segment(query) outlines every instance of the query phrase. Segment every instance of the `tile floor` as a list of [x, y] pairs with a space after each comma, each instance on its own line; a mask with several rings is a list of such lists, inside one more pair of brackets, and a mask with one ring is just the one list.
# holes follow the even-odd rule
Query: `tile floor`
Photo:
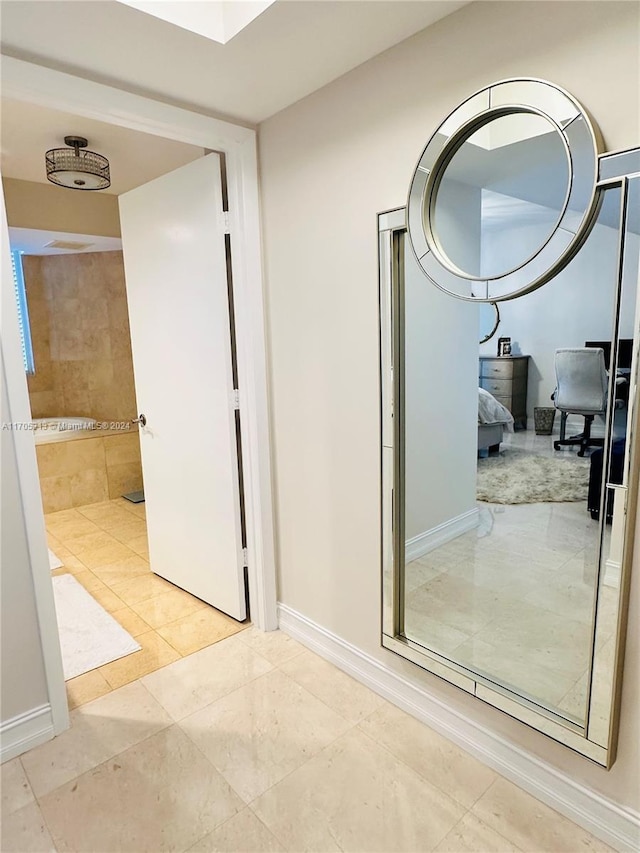
[[52, 513], [45, 515], [49, 546], [64, 564], [52, 574], [72, 573], [91, 594], [141, 645], [141, 650], [70, 680], [67, 685], [70, 708], [77, 707], [123, 686], [155, 670], [246, 628], [246, 624], [239, 623], [151, 572], [149, 564], [144, 503], [135, 504], [120, 498], [113, 500]]
[[[405, 631], [409, 637], [552, 708], [578, 723], [585, 720], [588, 676], [591, 653], [599, 526], [588, 513], [584, 502], [513, 505], [479, 504], [480, 526], [407, 565]], [[595, 686], [602, 695], [598, 714], [605, 732], [608, 728], [608, 700], [610, 684], [604, 661], [613, 649], [618, 589], [601, 584], [596, 647], [604, 652]], [[542, 455], [553, 455], [551, 439], [525, 431], [506, 436], [505, 444]]]
[[2, 852], [59, 851], [83, 853], [257, 851], [438, 851], [442, 853], [521, 851], [536, 853], [571, 853], [610, 850], [606, 845], [498, 775], [424, 725], [399, 710], [280, 632], [265, 635], [250, 629], [173, 662], [73, 711], [71, 730], [2, 767]]

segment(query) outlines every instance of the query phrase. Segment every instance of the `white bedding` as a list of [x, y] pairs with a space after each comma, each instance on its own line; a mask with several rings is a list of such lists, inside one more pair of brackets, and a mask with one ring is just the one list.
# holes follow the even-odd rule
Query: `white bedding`
[[509, 410], [487, 391], [479, 387], [478, 416], [478, 424], [504, 424], [508, 432], [514, 432], [514, 419]]

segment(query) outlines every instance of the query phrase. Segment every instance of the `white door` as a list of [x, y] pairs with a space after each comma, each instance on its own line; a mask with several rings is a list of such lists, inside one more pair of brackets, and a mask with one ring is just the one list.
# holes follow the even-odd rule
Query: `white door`
[[244, 620], [246, 613], [228, 290], [219, 155], [211, 154], [120, 196], [119, 203], [138, 411], [146, 416], [146, 427], [140, 427], [140, 435], [151, 566], [152, 571], [235, 618]]

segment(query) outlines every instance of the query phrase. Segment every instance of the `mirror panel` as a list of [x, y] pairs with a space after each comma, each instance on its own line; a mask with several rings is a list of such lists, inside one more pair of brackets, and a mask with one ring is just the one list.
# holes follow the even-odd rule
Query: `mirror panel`
[[500, 315], [497, 303], [483, 303], [479, 303], [479, 324], [478, 337], [480, 344], [485, 343], [494, 336], [498, 328], [500, 321]]
[[535, 113], [516, 112], [499, 116], [474, 131], [457, 149], [444, 170], [433, 199], [432, 226], [444, 256], [462, 275], [485, 279], [502, 276], [520, 267], [542, 248], [555, 231], [565, 207], [571, 178], [571, 165], [566, 144], [562, 135], [547, 118]]
[[[381, 238], [382, 295], [383, 350], [391, 354], [383, 386], [393, 411], [384, 454], [383, 549], [383, 645], [606, 766], [613, 761], [616, 724], [614, 698], [623, 638], [626, 518], [630, 433], [634, 421], [637, 333], [636, 295], [640, 249], [640, 180], [630, 181], [629, 200], [637, 206], [629, 215], [625, 233], [624, 274], [619, 278], [620, 222], [623, 186], [610, 186], [603, 194], [596, 223], [578, 255], [544, 287], [501, 305], [501, 334], [511, 337], [511, 358], [498, 358], [495, 339], [477, 345], [482, 311], [490, 326], [492, 306], [451, 297], [428, 282], [405, 237], [404, 211], [388, 214]], [[563, 413], [550, 398], [556, 386], [556, 350], [598, 351], [614, 382], [605, 377], [607, 400], [590, 424], [591, 442], [583, 451], [580, 443], [556, 445]], [[479, 385], [493, 389], [492, 398], [517, 410], [514, 384], [523, 362], [527, 364], [525, 413], [517, 412], [512, 433], [508, 424], [479, 424]], [[565, 440], [584, 432], [585, 417], [567, 411]], [[542, 466], [542, 474], [516, 473], [520, 464]], [[535, 486], [543, 490], [518, 498], [518, 488]], [[505, 373], [511, 381], [511, 400], [506, 400]], [[486, 282], [471, 282], [482, 290]]]

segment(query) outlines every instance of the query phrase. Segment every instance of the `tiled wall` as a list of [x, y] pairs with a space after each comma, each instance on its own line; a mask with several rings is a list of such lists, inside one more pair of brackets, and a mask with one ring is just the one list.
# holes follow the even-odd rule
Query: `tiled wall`
[[34, 352], [35, 374], [27, 378], [33, 417], [86, 416], [106, 421], [125, 420], [137, 416], [122, 252], [108, 252], [22, 257]]
[[36, 449], [44, 511], [46, 513], [116, 498], [128, 493], [142, 489], [142, 476], [138, 430], [127, 433], [75, 439], [37, 444]]

